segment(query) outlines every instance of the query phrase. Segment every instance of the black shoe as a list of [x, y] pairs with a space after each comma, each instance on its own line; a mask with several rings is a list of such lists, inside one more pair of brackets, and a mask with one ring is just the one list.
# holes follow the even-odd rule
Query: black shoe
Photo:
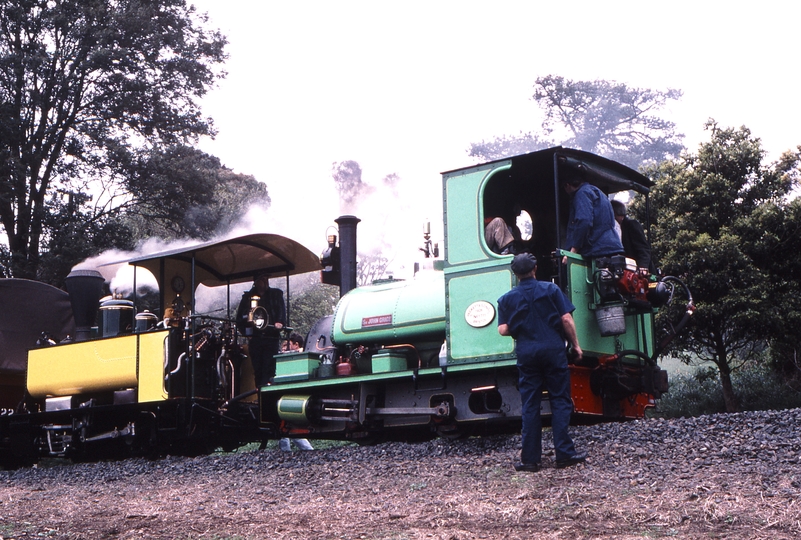
[[521, 463], [519, 462], [514, 464], [514, 469], [519, 472], [538, 472], [541, 468], [540, 464], [535, 463], [531, 464]]
[[565, 459], [556, 461], [556, 468], [564, 468], [585, 462], [587, 455], [586, 453], [577, 453], [570, 457]]

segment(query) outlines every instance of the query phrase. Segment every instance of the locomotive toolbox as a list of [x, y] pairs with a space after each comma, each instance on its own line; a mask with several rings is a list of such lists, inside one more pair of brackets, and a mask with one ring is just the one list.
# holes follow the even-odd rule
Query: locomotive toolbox
[[319, 354], [308, 352], [287, 352], [276, 356], [276, 375], [273, 382], [278, 383], [308, 380], [316, 375], [317, 370], [320, 365], [321, 361]]

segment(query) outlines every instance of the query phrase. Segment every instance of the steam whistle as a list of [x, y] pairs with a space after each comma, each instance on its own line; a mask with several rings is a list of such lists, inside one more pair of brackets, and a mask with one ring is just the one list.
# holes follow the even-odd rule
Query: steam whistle
[[419, 248], [424, 254], [424, 258], [435, 258], [439, 256], [439, 251], [437, 243], [432, 243], [431, 238], [430, 223], [431, 222], [427, 221], [424, 223], [423, 230], [424, 243], [423, 247]]

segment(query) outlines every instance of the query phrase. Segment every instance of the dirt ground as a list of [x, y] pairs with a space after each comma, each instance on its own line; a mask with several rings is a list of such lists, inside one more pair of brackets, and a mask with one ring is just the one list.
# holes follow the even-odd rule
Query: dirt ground
[[109, 538], [232, 539], [295, 538], [347, 539], [614, 538], [700, 538], [787, 539], [801, 537], [801, 503], [796, 501], [800, 476], [797, 464], [722, 463], [689, 456], [682, 462], [660, 460], [655, 453], [603, 443], [586, 445], [591, 454], [586, 464], [557, 470], [549, 459], [539, 473], [517, 473], [511, 468], [519, 447], [519, 436], [501, 444], [456, 451], [447, 443], [429, 443], [422, 452], [407, 445], [382, 445], [366, 448], [344, 447], [308, 452], [281, 453], [276, 450], [190, 458], [170, 458], [155, 462], [132, 460], [125, 463], [62, 464], [25, 471], [1, 473], [0, 481], [0, 538], [82, 539]]

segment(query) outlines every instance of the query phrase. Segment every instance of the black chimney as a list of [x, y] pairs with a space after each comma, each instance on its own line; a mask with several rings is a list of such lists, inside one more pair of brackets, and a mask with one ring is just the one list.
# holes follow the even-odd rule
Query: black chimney
[[69, 295], [76, 327], [75, 341], [85, 341], [89, 339], [92, 327], [95, 321], [104, 282], [103, 276], [97, 270], [74, 270], [64, 279]]
[[335, 220], [339, 227], [340, 241], [340, 274], [341, 278], [340, 287], [340, 296], [344, 296], [348, 292], [357, 287], [357, 225], [361, 220], [355, 216], [349, 215], [344, 215]]

